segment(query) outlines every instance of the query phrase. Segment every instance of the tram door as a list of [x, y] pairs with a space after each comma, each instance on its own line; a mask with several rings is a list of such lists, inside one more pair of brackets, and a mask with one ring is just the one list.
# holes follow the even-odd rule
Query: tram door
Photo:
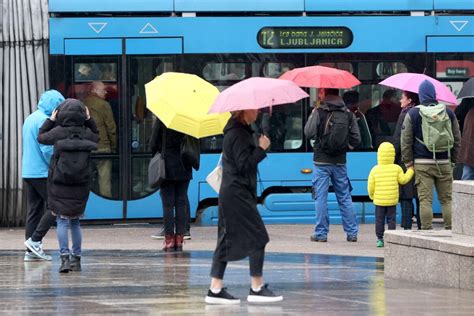
[[87, 105], [98, 127], [100, 139], [97, 151], [92, 153], [93, 176], [90, 196], [86, 208], [85, 219], [113, 219], [158, 218], [162, 217], [162, 205], [158, 192], [147, 187], [147, 169], [151, 154], [148, 144], [155, 117], [146, 107], [145, 84], [163, 72], [179, 70], [178, 62], [182, 53], [182, 38], [127, 39], [77, 39], [65, 40], [65, 56], [51, 56], [51, 86], [62, 91], [66, 97], [77, 98]]

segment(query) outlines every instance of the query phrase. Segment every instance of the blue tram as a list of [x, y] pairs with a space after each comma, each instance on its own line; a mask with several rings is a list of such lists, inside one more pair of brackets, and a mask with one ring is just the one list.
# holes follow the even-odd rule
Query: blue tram
[[[163, 217], [159, 193], [147, 187], [147, 165], [151, 157], [148, 140], [155, 117], [147, 110], [144, 85], [158, 75], [167, 71], [194, 73], [212, 83], [221, 90], [243, 79], [254, 76], [277, 77], [286, 70], [309, 65], [326, 65], [350, 71], [363, 83], [356, 87], [359, 97], [358, 108], [365, 113], [378, 105], [387, 88], [376, 84], [387, 77], [400, 72], [423, 72], [444, 81], [457, 93], [465, 80], [474, 74], [474, 5], [471, 0], [361, 1], [351, 2], [339, 0], [208, 0], [204, 1], [156, 0], [129, 1], [125, 0], [50, 0], [50, 85], [68, 96], [83, 99], [92, 81], [103, 81], [107, 90], [107, 97], [116, 126], [116, 146], [110, 150], [94, 154], [94, 160], [103, 171], [96, 174], [86, 212], [86, 220], [151, 220]], [[317, 91], [309, 88], [310, 98], [293, 105], [274, 107], [271, 116], [263, 113], [256, 128], [270, 136], [272, 143], [270, 153], [260, 166], [258, 190], [260, 211], [266, 223], [314, 223], [314, 202], [311, 198], [312, 145], [303, 133], [304, 124], [316, 101]], [[386, 129], [373, 128], [369, 129], [370, 142], [348, 154], [348, 170], [353, 189], [353, 199], [360, 222], [374, 222], [374, 209], [367, 195], [367, 176], [376, 159], [375, 151], [378, 143], [389, 138], [394, 121], [389, 116], [377, 118], [371, 123]], [[189, 191], [191, 217], [207, 224], [217, 223], [217, 196], [204, 179], [215, 166], [221, 150], [222, 136], [202, 139], [201, 170], [194, 172]], [[340, 221], [336, 197], [331, 193], [328, 202], [332, 222]]]

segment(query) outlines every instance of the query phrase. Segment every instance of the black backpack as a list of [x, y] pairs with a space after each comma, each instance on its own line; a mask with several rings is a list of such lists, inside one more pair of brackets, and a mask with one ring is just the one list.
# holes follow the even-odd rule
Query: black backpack
[[70, 130], [70, 134], [68, 138], [60, 140], [55, 143], [55, 154], [57, 157], [53, 172], [52, 179], [54, 183], [65, 185], [83, 185], [89, 183], [91, 176], [90, 155], [91, 151], [97, 149], [97, 144], [84, 138], [85, 128], [81, 128], [79, 129]]
[[327, 110], [319, 108], [320, 123], [318, 136], [320, 141], [319, 146], [320, 150], [324, 153], [333, 156], [337, 156], [345, 153], [348, 151], [349, 143], [349, 133], [352, 113], [348, 110]]

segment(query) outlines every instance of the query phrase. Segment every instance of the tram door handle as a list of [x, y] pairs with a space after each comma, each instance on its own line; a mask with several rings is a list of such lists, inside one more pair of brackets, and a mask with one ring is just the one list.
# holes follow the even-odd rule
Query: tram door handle
[[305, 169], [301, 169], [300, 172], [303, 174], [311, 174], [313, 170], [309, 168], [303, 168]]

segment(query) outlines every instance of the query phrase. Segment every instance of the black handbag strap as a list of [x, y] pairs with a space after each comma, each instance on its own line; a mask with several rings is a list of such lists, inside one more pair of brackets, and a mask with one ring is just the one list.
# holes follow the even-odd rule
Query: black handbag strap
[[166, 128], [164, 124], [162, 126], [162, 138], [161, 151], [160, 151], [163, 158], [164, 158], [165, 154], [166, 144]]

